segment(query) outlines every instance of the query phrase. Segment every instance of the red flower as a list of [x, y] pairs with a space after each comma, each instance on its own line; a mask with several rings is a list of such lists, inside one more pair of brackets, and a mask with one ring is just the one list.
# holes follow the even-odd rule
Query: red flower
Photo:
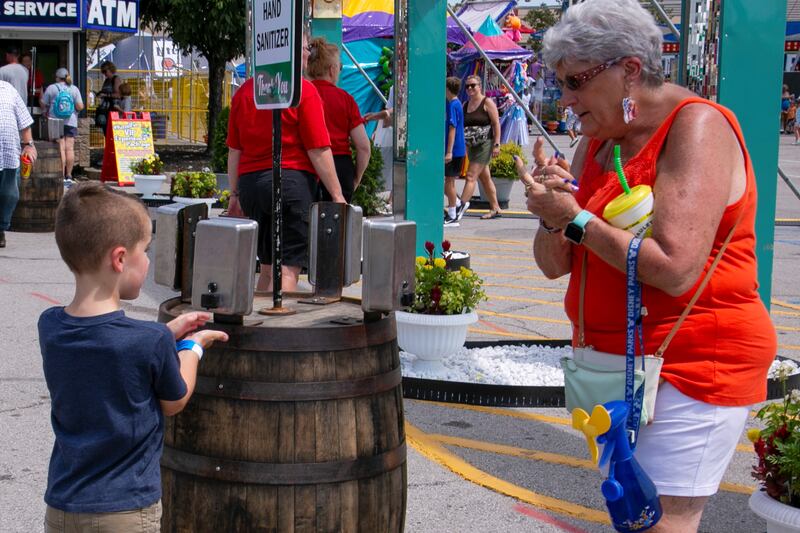
[[451, 244], [448, 240], [444, 240], [442, 243], [442, 248], [444, 252], [448, 252], [450, 250]]
[[434, 253], [435, 247], [434, 243], [430, 241], [426, 241], [424, 246], [427, 252], [432, 255]]
[[437, 306], [442, 296], [442, 292], [439, 286], [434, 286], [431, 290], [430, 292], [431, 296], [431, 300], [437, 304]]

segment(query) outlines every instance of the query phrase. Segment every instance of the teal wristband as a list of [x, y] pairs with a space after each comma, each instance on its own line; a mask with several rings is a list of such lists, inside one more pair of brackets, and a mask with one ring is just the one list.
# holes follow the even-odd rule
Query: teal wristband
[[197, 354], [198, 360], [202, 359], [204, 352], [203, 348], [200, 344], [195, 341], [186, 339], [187, 340], [182, 340], [176, 343], [176, 350], [179, 352], [186, 350], [190, 350]]
[[590, 220], [596, 216], [594, 214], [586, 210], [582, 210], [582, 211], [578, 213], [574, 219], [573, 218], [572, 224], [574, 224], [582, 229], [583, 229]]

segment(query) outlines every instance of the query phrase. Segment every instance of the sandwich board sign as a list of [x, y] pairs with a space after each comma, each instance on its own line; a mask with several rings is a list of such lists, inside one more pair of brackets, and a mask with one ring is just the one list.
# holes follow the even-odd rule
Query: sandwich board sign
[[252, 0], [251, 20], [252, 28], [252, 61], [255, 105], [257, 109], [282, 109], [295, 106], [299, 103], [301, 91], [302, 2], [298, 0]]

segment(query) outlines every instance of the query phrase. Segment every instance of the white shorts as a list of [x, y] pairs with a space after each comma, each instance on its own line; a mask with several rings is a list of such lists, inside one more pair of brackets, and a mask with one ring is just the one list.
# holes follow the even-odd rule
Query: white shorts
[[710, 496], [716, 493], [744, 429], [751, 406], [735, 407], [716, 406], [693, 399], [681, 393], [671, 384], [665, 382], [660, 385], [656, 401], [654, 422], [640, 429], [635, 457], [654, 483], [660, 495], [692, 497]]

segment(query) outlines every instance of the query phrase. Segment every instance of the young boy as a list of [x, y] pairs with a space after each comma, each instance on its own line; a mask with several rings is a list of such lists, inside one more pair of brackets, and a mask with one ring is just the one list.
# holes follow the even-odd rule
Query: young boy
[[51, 420], [56, 438], [49, 467], [46, 501], [45, 532], [159, 532], [161, 483], [159, 466], [163, 440], [164, 417], [180, 413], [193, 392], [199, 360], [213, 341], [227, 341], [226, 333], [212, 330], [195, 331], [176, 345], [176, 341], [210, 320], [209, 313], [190, 312], [166, 324], [126, 318], [119, 301], [137, 298], [147, 275], [149, 263], [147, 252], [151, 237], [151, 222], [145, 207], [136, 197], [115, 191], [96, 181], [76, 184], [64, 195], [56, 214], [56, 241], [62, 257], [76, 278], [75, 296], [68, 306], [50, 308], [41, 315], [38, 325], [45, 377], [52, 401]]
[[456, 191], [455, 179], [460, 176], [466, 153], [466, 149], [464, 137], [464, 122], [463, 109], [457, 97], [461, 86], [461, 80], [456, 77], [447, 77], [446, 82], [446, 99], [445, 158], [445, 194], [448, 200], [448, 205], [444, 220], [444, 226], [452, 225], [457, 226], [457, 218], [456, 214], [457, 208], [461, 203]]

